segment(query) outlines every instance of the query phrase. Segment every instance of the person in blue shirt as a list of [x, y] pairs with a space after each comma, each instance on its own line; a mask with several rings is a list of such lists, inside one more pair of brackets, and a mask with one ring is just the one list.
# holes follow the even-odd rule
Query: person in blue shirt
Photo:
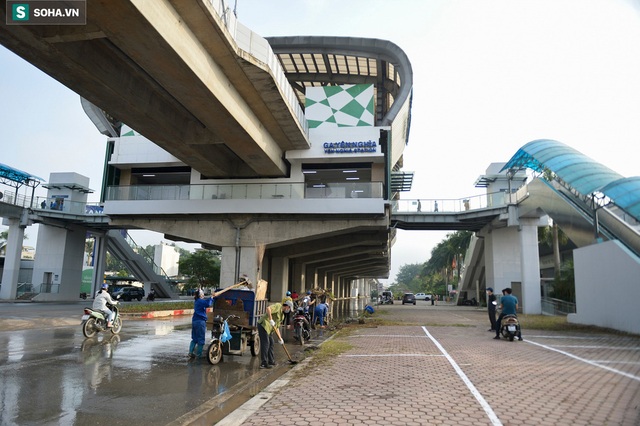
[[188, 354], [189, 358], [201, 357], [205, 342], [207, 314], [205, 310], [213, 305], [215, 294], [206, 300], [204, 297], [204, 293], [202, 290], [198, 290], [194, 303], [194, 312], [192, 318], [192, 326], [191, 341]]
[[328, 314], [328, 307], [326, 303], [320, 302], [322, 303], [317, 304], [317, 305], [314, 310], [315, 320], [316, 321], [320, 324], [321, 328], [325, 328], [325, 318]]
[[[501, 324], [502, 320], [505, 315], [512, 315], [517, 316], [518, 303], [518, 299], [512, 295], [512, 288], [507, 288], [503, 290], [503, 295], [500, 302], [500, 308], [502, 311], [499, 316], [496, 322], [496, 335], [493, 339], [500, 339], [500, 334]], [[523, 341], [520, 330], [518, 328], [518, 339]]]

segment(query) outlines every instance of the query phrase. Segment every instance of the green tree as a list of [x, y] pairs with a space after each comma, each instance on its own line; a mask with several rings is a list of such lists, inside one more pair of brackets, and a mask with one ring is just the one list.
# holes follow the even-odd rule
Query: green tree
[[[470, 231], [456, 231], [455, 233], [447, 234], [446, 238], [435, 246], [431, 252], [431, 256], [424, 266], [423, 273], [425, 275], [441, 274], [445, 280], [445, 286], [449, 278], [459, 277], [464, 255], [469, 246], [472, 234]], [[455, 259], [456, 275], [453, 269], [454, 259]]]
[[211, 250], [199, 250], [180, 257], [179, 264], [179, 272], [181, 275], [188, 276], [187, 285], [188, 288], [201, 287], [217, 287], [220, 283], [220, 252]]
[[421, 274], [423, 268], [422, 264], [417, 263], [415, 264], [408, 264], [401, 266], [399, 271], [396, 277], [396, 284], [397, 286], [415, 293], [421, 292], [424, 288], [423, 282]]
[[558, 273], [556, 275], [553, 286], [553, 289], [550, 293], [550, 297], [570, 302], [575, 304], [575, 286], [574, 265], [572, 260], [568, 260], [563, 262]]
[[[106, 256], [106, 260], [105, 271], [129, 271], [127, 269], [124, 263], [118, 259], [109, 252], [107, 250]], [[127, 276], [128, 275], [130, 274], [127, 272]]]
[[[9, 230], [5, 230], [5, 231], [0, 232], [0, 241], [6, 241], [8, 240]], [[28, 239], [28, 236], [25, 232], [23, 239]]]
[[557, 225], [554, 220], [551, 226], [538, 228], [538, 243], [544, 245], [551, 247], [553, 249], [554, 271], [554, 275], [557, 277], [561, 269], [560, 246], [565, 245], [569, 242], [569, 238], [564, 233]]

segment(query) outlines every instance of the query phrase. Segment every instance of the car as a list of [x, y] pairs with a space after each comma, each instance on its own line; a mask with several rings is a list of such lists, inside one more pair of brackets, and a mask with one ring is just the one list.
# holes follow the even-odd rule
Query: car
[[126, 301], [130, 301], [134, 299], [141, 301], [145, 294], [144, 288], [132, 286], [128, 287], [124, 287], [114, 292], [112, 296], [114, 298], [120, 296], [120, 300]]
[[416, 300], [423, 300], [427, 301], [431, 300], [431, 295], [423, 293], [416, 293], [415, 296]]
[[416, 299], [414, 294], [412, 293], [405, 293], [402, 298], [402, 305], [404, 305], [406, 303], [411, 303], [414, 305], [416, 305]]

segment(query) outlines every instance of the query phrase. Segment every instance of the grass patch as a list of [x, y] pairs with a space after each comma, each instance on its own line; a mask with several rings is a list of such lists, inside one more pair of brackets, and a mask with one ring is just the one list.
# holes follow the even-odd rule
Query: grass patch
[[620, 331], [591, 325], [575, 324], [567, 322], [567, 316], [561, 316], [536, 315], [524, 314], [519, 314], [518, 317], [523, 330], [531, 329], [535, 330], [554, 331], [560, 331], [592, 333], [606, 333], [620, 335], [632, 335], [632, 334]]
[[133, 303], [129, 304], [120, 302], [118, 306], [120, 313], [135, 313], [157, 311], [187, 309], [193, 309], [194, 305], [194, 301], [179, 301], [175, 302], [162, 302], [140, 303]]
[[334, 339], [325, 341], [313, 355], [313, 361], [314, 365], [318, 366], [324, 364], [329, 360], [334, 358], [348, 351], [354, 347], [347, 342]]

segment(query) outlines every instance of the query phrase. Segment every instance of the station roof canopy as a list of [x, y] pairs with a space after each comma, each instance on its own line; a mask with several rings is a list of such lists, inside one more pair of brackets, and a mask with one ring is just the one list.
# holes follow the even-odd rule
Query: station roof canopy
[[305, 105], [305, 88], [310, 87], [350, 84], [373, 84], [376, 102], [376, 125], [381, 126], [390, 125], [399, 113], [402, 106], [412, 93], [413, 81], [413, 72], [407, 56], [397, 45], [387, 40], [347, 37], [298, 36], [292, 37], [270, 37], [266, 38], [277, 57], [288, 79], [295, 91], [302, 109]]
[[600, 192], [610, 198], [616, 205], [635, 217], [636, 219], [640, 218], [640, 177], [626, 178], [578, 151], [558, 141], [546, 139], [530, 141], [522, 147], [517, 152], [500, 171], [528, 168], [541, 173], [546, 169], [551, 170], [554, 174], [568, 185], [584, 195]]
[[36, 186], [40, 184], [39, 183], [45, 181], [39, 177], [15, 168], [8, 166], [4, 164], [0, 163], [0, 179], [3, 181], [9, 181], [16, 184], [14, 184], [10, 186], [23, 185]]

